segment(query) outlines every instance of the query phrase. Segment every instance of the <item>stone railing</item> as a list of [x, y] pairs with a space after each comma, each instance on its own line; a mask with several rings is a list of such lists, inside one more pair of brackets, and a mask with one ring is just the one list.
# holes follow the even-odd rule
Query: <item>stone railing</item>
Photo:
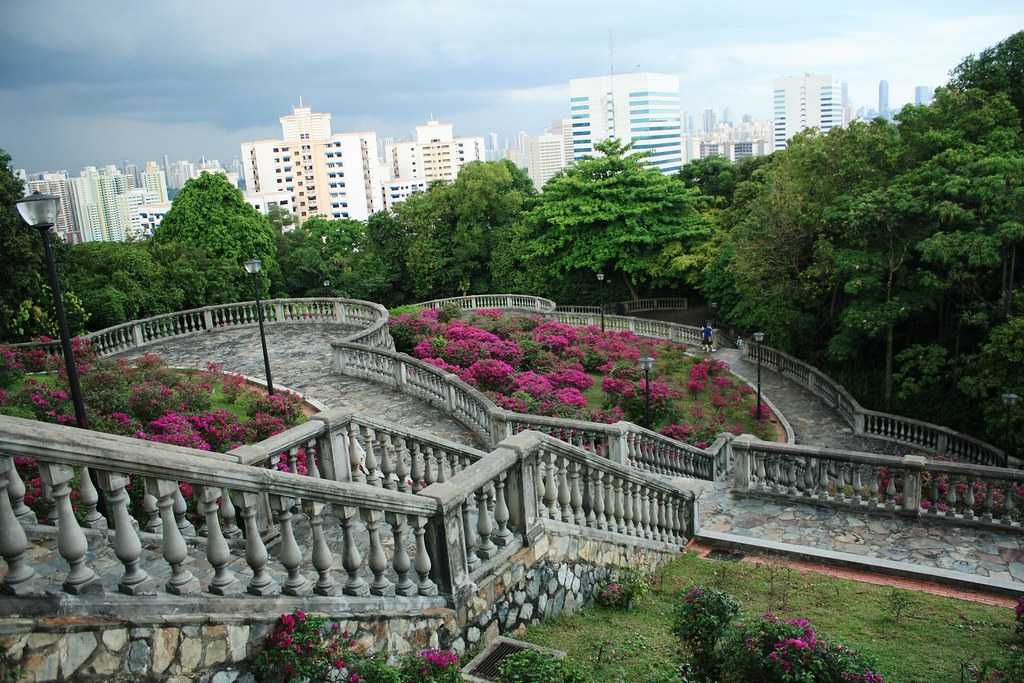
[[[84, 335], [90, 341], [94, 350], [102, 357], [144, 347], [164, 340], [205, 332], [254, 325], [258, 322], [257, 309], [254, 300], [169, 313], [118, 325]], [[273, 299], [260, 302], [266, 324], [285, 323], [335, 323], [359, 329], [342, 337], [343, 341], [363, 344], [375, 348], [394, 348], [389, 331], [387, 309], [379, 304], [358, 300], [334, 298], [308, 298], [304, 299]], [[60, 341], [15, 344], [10, 346], [21, 350], [41, 349], [58, 355], [62, 353]]]
[[415, 304], [424, 308], [440, 308], [447, 304], [454, 304], [465, 310], [484, 308], [496, 308], [526, 310], [547, 313], [554, 311], [556, 307], [556, 303], [546, 298], [517, 294], [493, 294], [489, 295], [471, 295], [432, 300]]
[[[48, 601], [33, 563], [45, 560], [30, 554], [26, 530], [37, 522], [24, 501], [25, 489], [14, 458], [34, 458], [53, 506], [57, 551], [68, 567], [62, 591], [76, 596], [103, 590], [82, 528], [113, 529], [112, 545], [122, 566], [117, 590], [145, 601], [153, 594], [274, 595], [445, 597], [456, 609], [471, 591], [470, 573], [499, 558], [498, 547], [511, 552], [538, 539], [545, 519], [614, 533], [612, 541], [628, 545], [644, 539], [680, 547], [694, 530], [694, 495], [667, 485], [655, 477], [539, 433], [529, 432], [504, 440], [489, 454], [337, 410], [255, 445], [240, 447], [224, 455], [0, 415], [0, 550], [9, 568], [0, 585], [0, 592]], [[140, 531], [158, 534], [162, 565], [145, 569]], [[212, 571], [205, 586], [190, 570], [189, 547], [203, 553]], [[130, 477], [144, 480], [143, 520], [132, 517]], [[285, 572], [272, 572], [261, 515], [275, 528], [276, 558]], [[329, 513], [341, 527], [341, 547], [330, 547], [324, 521]], [[252, 574], [244, 580], [231, 568], [233, 547], [241, 551]], [[308, 548], [297, 542], [297, 514], [308, 520]], [[191, 511], [179, 485], [191, 484], [199, 510]], [[345, 577], [337, 586], [332, 571], [334, 554], [340, 554]], [[310, 557], [317, 574], [315, 585], [302, 571], [304, 556]], [[105, 515], [98, 512], [94, 476], [105, 494]], [[307, 476], [300, 475], [295, 450], [306, 449]], [[397, 607], [417, 611], [434, 603], [402, 603]], [[187, 543], [199, 533], [206, 543]], [[276, 466], [286, 456], [288, 472]], [[154, 575], [169, 576], [160, 587]]]
[[1017, 469], [938, 461], [915, 455], [895, 457], [816, 447], [769, 443], [745, 435], [733, 439], [730, 445], [735, 469], [734, 492], [771, 497], [867, 512], [894, 513], [906, 516], [940, 520], [947, 523], [982, 526], [1024, 532], [1021, 497], [1024, 493], [1024, 472]]
[[[603, 306], [606, 313], [610, 313], [620, 310], [626, 313], [633, 313], [672, 310], [688, 310], [688, 298], [676, 298], [652, 298], [608, 303]], [[601, 314], [602, 306], [597, 305], [587, 306], [565, 305], [559, 304], [556, 310], [561, 313], [576, 313]]]
[[[685, 325], [677, 323], [624, 316], [605, 314], [604, 319], [605, 329], [613, 331], [629, 331], [641, 336], [663, 339], [680, 343], [698, 346], [702, 343], [702, 333], [700, 327]], [[578, 326], [596, 326], [601, 324], [601, 316], [597, 313], [574, 313], [558, 310], [548, 316], [563, 323]]]
[[1022, 466], [1018, 458], [1008, 458], [1003, 450], [985, 442], [942, 426], [914, 419], [863, 408], [844, 387], [816, 368], [776, 349], [752, 343], [744, 346], [744, 357], [752, 363], [757, 363], [759, 354], [763, 368], [772, 370], [805, 387], [826, 405], [836, 410], [856, 435], [897, 443], [964, 462], [996, 467]]
[[721, 442], [705, 451], [627, 422], [620, 422], [612, 425], [579, 420], [538, 416], [508, 411], [497, 406], [485, 395], [453, 374], [402, 353], [365, 347], [357, 344], [334, 342], [332, 346], [334, 357], [333, 368], [341, 374], [379, 382], [435, 405], [471, 430], [485, 447], [492, 448], [503, 439], [526, 430], [539, 431], [621, 464], [631, 464], [639, 469], [672, 476], [691, 477], [711, 480], [725, 475], [727, 462]]

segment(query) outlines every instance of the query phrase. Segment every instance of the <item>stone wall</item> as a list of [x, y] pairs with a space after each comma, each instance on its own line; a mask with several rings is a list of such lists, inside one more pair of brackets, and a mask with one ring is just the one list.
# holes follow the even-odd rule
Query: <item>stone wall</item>
[[[0, 651], [6, 653], [8, 664], [20, 665], [25, 671], [23, 681], [89, 681], [122, 682], [150, 681], [220, 683], [255, 682], [243, 662], [257, 653], [276, 620], [277, 614], [251, 618], [226, 615], [203, 615], [192, 618], [176, 617], [173, 623], [128, 623], [102, 618], [72, 618], [8, 621], [0, 625]], [[370, 651], [385, 651], [401, 654], [441, 645], [441, 640], [452, 640], [448, 634], [457, 632], [453, 612], [445, 608], [419, 617], [367, 617], [351, 618], [350, 614], [326, 615], [352, 633], [359, 646]]]
[[462, 654], [483, 642], [488, 642], [498, 635], [519, 635], [529, 626], [547, 618], [574, 613], [591, 602], [600, 582], [609, 577], [615, 568], [630, 567], [650, 571], [678, 556], [679, 548], [668, 544], [651, 542], [629, 546], [603, 539], [606, 533], [586, 528], [581, 536], [579, 529], [546, 520], [547, 534], [515, 554], [499, 570], [477, 578], [476, 592], [459, 612], [458, 619], [462, 626], [461, 635], [450, 643], [441, 643]]

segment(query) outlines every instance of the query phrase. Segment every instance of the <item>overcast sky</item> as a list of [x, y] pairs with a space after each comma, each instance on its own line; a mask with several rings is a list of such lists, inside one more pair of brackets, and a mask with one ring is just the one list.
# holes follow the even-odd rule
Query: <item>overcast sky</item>
[[315, 110], [332, 112], [334, 131], [375, 130], [379, 136], [405, 137], [430, 114], [455, 123], [460, 134], [539, 132], [553, 119], [567, 115], [567, 82], [572, 77], [606, 74], [609, 69], [609, 29], [613, 32], [615, 71], [666, 71], [680, 76], [683, 108], [692, 112], [729, 106], [735, 115], [770, 116], [771, 78], [808, 72], [829, 72], [848, 83], [854, 104], [876, 106], [878, 80], [887, 78], [893, 105], [912, 100], [914, 85], [940, 85], [959, 60], [1024, 28], [1024, 4], [1017, 1], [875, 2], [731, 2], [725, 1], [589, 2], [461, 0], [426, 2], [327, 0], [319, 2], [91, 0], [0, 0], [0, 146], [11, 152], [15, 168], [79, 170], [83, 165], [205, 156], [228, 163], [239, 154], [239, 141], [279, 135], [278, 119], [302, 96]]

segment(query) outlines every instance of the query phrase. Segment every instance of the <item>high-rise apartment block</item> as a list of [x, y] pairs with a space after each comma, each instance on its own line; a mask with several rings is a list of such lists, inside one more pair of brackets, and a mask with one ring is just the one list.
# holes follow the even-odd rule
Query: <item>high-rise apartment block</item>
[[129, 233], [129, 221], [126, 209], [120, 198], [128, 189], [128, 179], [112, 164], [101, 169], [91, 166], [85, 167], [78, 178], [72, 179], [74, 211], [82, 233], [84, 241], [124, 241]]
[[331, 133], [331, 114], [314, 112], [300, 103], [291, 114], [281, 117], [282, 139], [245, 142], [241, 143], [241, 157], [246, 188], [251, 193], [260, 194], [285, 191], [292, 193], [292, 205], [299, 224], [314, 215], [334, 219], [350, 218], [364, 220], [372, 213], [381, 209], [379, 190], [380, 185], [376, 135], [372, 132], [356, 133]]
[[416, 126], [416, 137], [414, 141], [400, 141], [385, 150], [385, 163], [390, 169], [391, 179], [422, 179], [429, 183], [436, 181], [453, 181], [463, 166], [473, 161], [484, 161], [486, 157], [484, 137], [454, 137], [454, 124], [431, 120], [425, 124]]
[[564, 141], [561, 135], [549, 131], [537, 136], [528, 137], [527, 162], [527, 172], [535, 187], [539, 190], [552, 178], [568, 165], [565, 153]]
[[74, 205], [74, 191], [72, 181], [63, 173], [43, 173], [41, 178], [27, 181], [26, 190], [28, 194], [35, 192], [56, 195], [61, 199], [55, 229], [58, 235], [67, 242], [72, 244], [81, 243], [84, 239], [76, 220]]
[[785, 149], [789, 139], [799, 132], [809, 128], [815, 128], [824, 133], [843, 125], [841, 87], [829, 74], [821, 75], [806, 74], [801, 76], [777, 79], [773, 83], [773, 118], [774, 150]]
[[615, 138], [634, 145], [632, 149], [648, 153], [648, 163], [665, 173], [674, 173], [681, 167], [681, 115], [678, 77], [672, 75], [655, 73], [633, 73], [570, 80], [570, 114], [573, 137], [573, 159], [578, 160], [594, 153], [594, 147], [599, 141]]
[[885, 80], [879, 81], [878, 110], [878, 116], [887, 119], [892, 119], [892, 114], [889, 104], [889, 83]]
[[919, 85], [915, 87], [915, 104], [919, 106], [922, 105], [927, 105], [932, 102], [934, 95], [934, 90], [928, 86]]
[[164, 171], [159, 167], [155, 161], [148, 161], [145, 165], [145, 170], [139, 176], [139, 180], [136, 186], [146, 191], [154, 194], [158, 198], [154, 201], [161, 202], [168, 202], [168, 197], [166, 175]]

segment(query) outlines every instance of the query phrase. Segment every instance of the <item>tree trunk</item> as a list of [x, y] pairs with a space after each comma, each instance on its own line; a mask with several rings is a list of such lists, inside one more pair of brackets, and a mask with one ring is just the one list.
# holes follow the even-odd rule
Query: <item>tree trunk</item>
[[891, 407], [892, 387], [893, 365], [894, 327], [891, 323], [886, 327], [885, 354], [884, 400], [887, 411]]
[[629, 290], [632, 301], [637, 301], [639, 298], [638, 294], [630, 278], [628, 273], [624, 272], [622, 273], [623, 281]]

